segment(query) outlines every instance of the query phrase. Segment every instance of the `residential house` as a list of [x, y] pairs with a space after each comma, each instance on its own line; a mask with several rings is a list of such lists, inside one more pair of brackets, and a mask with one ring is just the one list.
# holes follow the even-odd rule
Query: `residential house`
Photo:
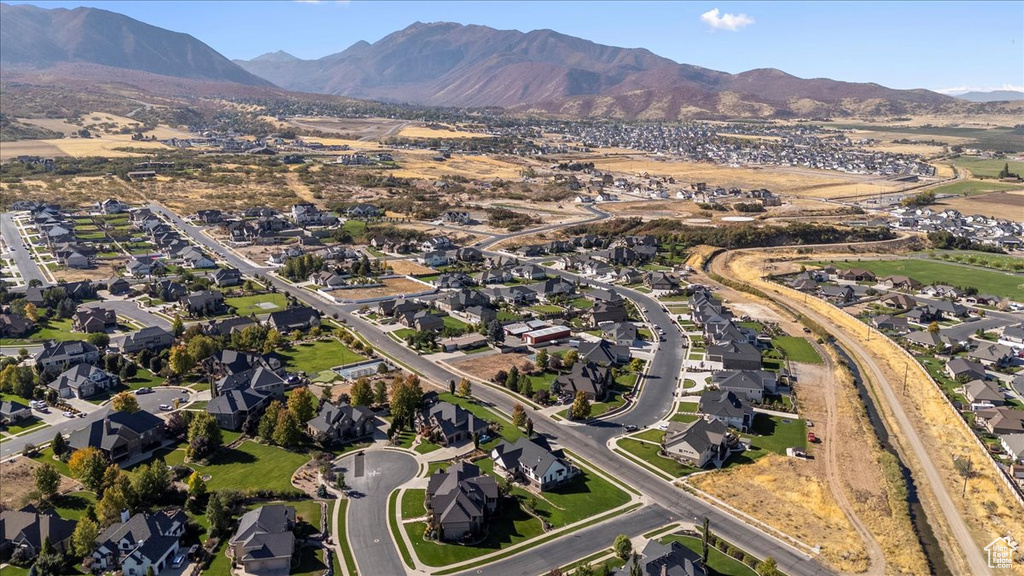
[[124, 339], [121, 346], [122, 353], [129, 354], [140, 352], [144, 349], [155, 351], [171, 347], [174, 342], [174, 337], [172, 333], [158, 326], [148, 326], [136, 332], [128, 334]]
[[234, 562], [241, 565], [245, 573], [255, 575], [285, 574], [289, 572], [295, 547], [295, 538], [293, 530], [297, 520], [295, 507], [281, 504], [265, 505], [245, 513], [239, 520], [237, 529], [228, 542], [228, 554]]
[[652, 290], [667, 291], [672, 291], [679, 288], [679, 280], [677, 276], [668, 272], [660, 271], [652, 271], [645, 274], [643, 278], [644, 285]]
[[634, 347], [636, 344], [638, 333], [635, 325], [628, 322], [617, 322], [619, 323], [607, 324], [602, 327], [602, 337], [622, 346]]
[[964, 385], [963, 389], [965, 398], [971, 403], [972, 409], [985, 408], [990, 408], [1005, 404], [1005, 398], [1003, 393], [998, 384], [992, 381], [991, 380], [973, 380]]
[[71, 548], [71, 538], [77, 524], [74, 520], [63, 519], [52, 513], [40, 513], [31, 505], [19, 510], [0, 510], [0, 557], [9, 558], [15, 550], [22, 549], [24, 558], [34, 558], [41, 552], [44, 542], [48, 542], [59, 552], [69, 552]]
[[417, 427], [420, 434], [426, 437], [436, 436], [439, 442], [446, 446], [451, 446], [472, 440], [474, 436], [483, 434], [488, 429], [488, 422], [482, 420], [460, 406], [445, 402], [438, 402], [421, 411], [417, 416]]
[[13, 425], [32, 417], [31, 409], [27, 406], [19, 402], [5, 400], [0, 403], [0, 424], [7, 425]]
[[1017, 433], [1015, 434], [1006, 434], [999, 437], [1000, 444], [1010, 458], [1012, 462], [1017, 463], [1024, 464], [1024, 433]]
[[362, 406], [351, 406], [347, 404], [335, 405], [331, 403], [323, 403], [319, 409], [318, 415], [306, 423], [307, 427], [312, 438], [322, 443], [333, 442], [343, 442], [371, 434], [375, 428], [376, 420], [373, 410]]
[[880, 299], [879, 302], [886, 306], [903, 310], [907, 310], [915, 308], [917, 304], [916, 300], [911, 296], [904, 294], [888, 294]]
[[574, 397], [581, 390], [589, 401], [603, 401], [606, 397], [609, 389], [613, 382], [611, 371], [608, 367], [599, 366], [593, 363], [577, 362], [567, 374], [560, 375], [552, 382], [552, 391], [558, 394], [567, 394]]
[[878, 284], [882, 287], [895, 290], [916, 291], [922, 287], [921, 283], [909, 277], [901, 275], [889, 275], [880, 279]]
[[131, 291], [131, 284], [123, 278], [118, 277], [110, 280], [107, 284], [108, 292], [113, 295], [117, 295], [126, 294]]
[[984, 366], [993, 367], [1001, 367], [1009, 365], [1015, 356], [1012, 348], [996, 343], [982, 343], [976, 348], [967, 352], [967, 358], [978, 362]]
[[95, 366], [82, 363], [69, 368], [48, 384], [49, 388], [56, 390], [60, 398], [71, 398], [88, 399], [98, 394], [116, 389], [120, 384], [119, 377]]
[[561, 450], [552, 450], [543, 437], [532, 439], [523, 437], [514, 443], [503, 441], [491, 450], [490, 456], [494, 464], [494, 471], [503, 473], [506, 477], [524, 482], [541, 491], [549, 491], [570, 482], [579, 474], [580, 470], [569, 462]]
[[453, 244], [449, 238], [445, 236], [438, 236], [436, 237], [432, 237], [425, 240], [421, 243], [420, 248], [423, 252], [442, 251], [447, 250], [453, 246]]
[[548, 278], [545, 269], [535, 264], [525, 264], [520, 266], [516, 267], [511, 270], [511, 275], [516, 278], [531, 280], [542, 280]]
[[849, 268], [851, 269], [840, 270], [836, 272], [835, 279], [850, 282], [872, 282], [876, 280], [876, 275], [869, 270], [858, 268]]
[[282, 311], [274, 312], [270, 314], [267, 322], [270, 327], [275, 329], [283, 334], [292, 332], [293, 330], [305, 331], [315, 327], [319, 327], [321, 323], [321, 317], [318, 311], [309, 307], [295, 307]]
[[[642, 551], [641, 572], [644, 576], [707, 576], [708, 572], [701, 560], [700, 556], [679, 542], [670, 542], [663, 544], [656, 539], [650, 539]], [[627, 565], [612, 574], [612, 576], [631, 576], [630, 567]]]
[[109, 329], [116, 327], [117, 321], [116, 313], [112, 309], [98, 308], [84, 308], [77, 311], [72, 318], [72, 329], [76, 331], [88, 333], [103, 332]]
[[1024, 411], [1014, 409], [1007, 407], [996, 407], [996, 408], [977, 410], [975, 413], [976, 421], [992, 434], [1000, 435], [1009, 434], [1017, 434], [1024, 433]]
[[35, 364], [45, 369], [68, 367], [83, 363], [94, 364], [100, 360], [100, 354], [98, 348], [90, 343], [81, 341], [63, 341], [59, 342], [47, 341], [43, 343], [43, 349], [34, 356]]
[[718, 465], [726, 459], [729, 451], [728, 446], [729, 432], [726, 424], [717, 419], [699, 419], [692, 422], [670, 422], [662, 443], [662, 452], [667, 456], [692, 466], [702, 468], [710, 462]]
[[384, 212], [377, 207], [369, 204], [356, 204], [347, 208], [346, 212], [349, 217], [356, 218], [372, 218], [380, 215]]
[[469, 224], [473, 221], [470, 213], [466, 211], [449, 210], [442, 213], [441, 221], [448, 223], [453, 223], [465, 225]]
[[759, 370], [761, 366], [761, 354], [756, 347], [748, 343], [731, 342], [724, 344], [716, 345], [707, 347], [706, 357], [709, 364], [714, 368], [729, 370]]
[[904, 316], [880, 315], [872, 318], [870, 323], [877, 329], [894, 333], [898, 335], [907, 333], [909, 329], [908, 321]]
[[232, 268], [220, 268], [212, 276], [215, 284], [219, 287], [226, 287], [235, 286], [241, 284], [241, 273], [238, 269]]
[[833, 303], [846, 303], [851, 302], [854, 298], [854, 290], [848, 285], [834, 286], [836, 285], [819, 285], [818, 290], [819, 296]]
[[464, 461], [459, 461], [445, 470], [438, 470], [428, 478], [427, 495], [428, 506], [433, 517], [433, 524], [437, 526], [439, 540], [456, 541], [480, 533], [489, 516], [497, 509], [500, 497], [497, 483], [493, 477], [483, 474], [477, 466]]
[[417, 257], [418, 261], [426, 266], [433, 267], [443, 266], [449, 264], [451, 260], [447, 252], [440, 250], [430, 251], [424, 252], [421, 256]]
[[1008, 346], [1016, 350], [1020, 350], [1024, 349], [1024, 323], [1005, 327], [1002, 332], [999, 338], [998, 343], [1005, 346]]
[[220, 291], [203, 290], [182, 298], [179, 301], [182, 308], [189, 316], [212, 316], [220, 314], [226, 311], [223, 295]]
[[212, 394], [217, 397], [231, 390], [250, 390], [268, 396], [283, 397], [286, 386], [285, 382], [278, 373], [261, 363], [251, 368], [224, 376], [213, 381]]
[[720, 390], [729, 391], [742, 398], [752, 401], [762, 401], [765, 394], [777, 394], [777, 381], [775, 373], [762, 370], [724, 370], [715, 373], [712, 378], [712, 383]]
[[0, 316], [0, 338], [20, 338], [29, 335], [35, 328], [35, 323], [22, 315], [13, 313], [2, 313]]
[[143, 454], [158, 447], [163, 443], [166, 429], [164, 421], [160, 418], [143, 410], [135, 412], [111, 412], [101, 420], [95, 421], [72, 432], [68, 439], [69, 446], [76, 450], [92, 446], [102, 451], [115, 463], [131, 461]]
[[179, 550], [180, 540], [184, 535], [188, 518], [184, 511], [178, 508], [150, 514], [142, 511], [128, 518], [127, 511], [123, 512], [121, 521], [113, 524], [102, 531], [96, 541], [97, 546], [91, 556], [94, 567], [104, 571], [111, 571], [119, 567], [123, 576], [144, 576], [151, 567], [158, 576], [164, 569], [169, 568], [172, 560]]
[[480, 283], [484, 285], [495, 284], [502, 284], [512, 280], [512, 275], [510, 269], [500, 268], [496, 268], [483, 271], [480, 276]]
[[602, 366], [619, 366], [630, 361], [630, 351], [628, 346], [602, 339], [597, 341], [585, 341], [580, 343], [578, 348], [580, 360]]
[[530, 285], [529, 288], [538, 294], [539, 297], [545, 301], [549, 301], [554, 298], [572, 295], [575, 293], [575, 285], [567, 281], [560, 277], [546, 279], [540, 282]]
[[752, 424], [754, 415], [752, 406], [746, 398], [741, 397], [729, 390], [720, 390], [716, 391], [708, 391], [703, 394], [698, 404], [698, 412], [708, 419], [718, 420], [730, 427], [743, 431], [748, 430]]
[[206, 411], [213, 416], [221, 428], [236, 431], [241, 430], [248, 418], [258, 416], [269, 403], [272, 395], [247, 388], [223, 390], [207, 404]]
[[968, 381], [987, 378], [987, 374], [984, 366], [980, 363], [963, 358], [958, 357], [948, 361], [944, 369], [945, 373], [951, 378], [959, 381], [964, 380]]

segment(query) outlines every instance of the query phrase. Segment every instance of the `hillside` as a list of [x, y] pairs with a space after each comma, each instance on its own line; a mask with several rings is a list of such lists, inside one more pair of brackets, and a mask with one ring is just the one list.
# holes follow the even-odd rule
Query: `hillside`
[[988, 102], [1011, 101], [1019, 101], [1024, 100], [1024, 92], [1013, 90], [995, 90], [993, 91], [974, 91], [956, 95], [956, 98], [973, 102]]
[[7, 69], [46, 69], [62, 64], [91, 64], [173, 77], [257, 86], [271, 86], [270, 82], [249, 73], [202, 42], [189, 35], [165, 30], [113, 12], [93, 8], [59, 9], [48, 10], [28, 5], [0, 5], [0, 63]]
[[802, 79], [771, 68], [732, 74], [674, 62], [643, 49], [629, 49], [602, 45], [549, 30], [524, 32], [442, 22], [413, 24], [374, 43], [360, 42], [339, 53], [314, 60], [302, 60], [281, 52], [264, 55], [249, 61], [234, 61], [247, 70], [286, 89], [437, 106], [497, 106], [566, 114], [600, 115], [655, 119], [703, 116], [733, 116], [778, 117], [854, 113], [879, 110], [901, 113], [921, 107], [943, 106], [954, 102], [954, 98], [924, 90], [894, 90], [876, 84], [840, 82], [828, 79]]

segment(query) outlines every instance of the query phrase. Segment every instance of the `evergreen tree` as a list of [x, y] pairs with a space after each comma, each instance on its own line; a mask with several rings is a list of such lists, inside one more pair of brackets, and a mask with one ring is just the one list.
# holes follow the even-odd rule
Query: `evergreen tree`
[[590, 417], [591, 411], [591, 406], [590, 402], [583, 391], [577, 391], [572, 405], [570, 409], [570, 418], [576, 420], [584, 420]]
[[374, 397], [372, 388], [369, 382], [366, 378], [359, 378], [353, 383], [350, 392], [352, 406], [372, 406]]
[[382, 380], [378, 380], [374, 385], [374, 405], [381, 406], [387, 404], [388, 400], [387, 384]]
[[215, 536], [223, 534], [227, 529], [231, 520], [230, 516], [230, 512], [223, 498], [219, 492], [213, 492], [210, 495], [206, 510], [207, 520], [209, 524], [211, 535]]
[[51, 444], [51, 447], [55, 456], [60, 457], [66, 453], [68, 448], [67, 441], [61, 433], [57, 431]]
[[521, 427], [525, 425], [527, 418], [524, 406], [519, 403], [514, 405], [512, 412], [512, 421], [513, 425], [517, 427]]

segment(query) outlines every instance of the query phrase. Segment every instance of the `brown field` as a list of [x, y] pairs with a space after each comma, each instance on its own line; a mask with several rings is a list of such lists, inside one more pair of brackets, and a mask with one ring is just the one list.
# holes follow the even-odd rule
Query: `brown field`
[[710, 186], [737, 187], [742, 189], [767, 188], [779, 194], [821, 198], [831, 198], [855, 194], [875, 194], [897, 190], [902, 185], [876, 176], [867, 176], [789, 167], [744, 167], [736, 168], [711, 164], [676, 161], [658, 161], [643, 157], [629, 156], [605, 157], [586, 157], [586, 161], [592, 161], [598, 169], [633, 175], [646, 172], [652, 176], [674, 177], [680, 183], [707, 182]]
[[53, 157], [58, 156], [84, 157], [89, 156], [107, 156], [111, 157], [140, 156], [137, 154], [114, 149], [122, 147], [131, 147], [153, 149], [169, 149], [158, 142], [133, 142], [130, 135], [109, 135], [105, 134], [98, 138], [71, 138], [6, 142], [0, 148], [0, 162], [22, 155], [29, 155]]
[[524, 363], [528, 363], [525, 354], [517, 353], [502, 354], [498, 353], [489, 354], [471, 354], [464, 359], [457, 359], [447, 360], [450, 364], [458, 369], [482, 380], [488, 381], [500, 370], [508, 371], [513, 366], [521, 367]]
[[999, 218], [1008, 218], [1012, 220], [1020, 220], [1024, 211], [1024, 190], [1015, 190], [1011, 191], [1001, 191], [979, 194], [971, 196], [944, 199], [934, 205], [934, 209], [938, 210], [949, 209], [955, 209], [966, 215], [980, 215]]
[[412, 275], [427, 275], [437, 273], [437, 270], [428, 267], [411, 260], [388, 260], [387, 265], [391, 267], [395, 274]]
[[818, 468], [822, 466], [821, 460], [805, 461], [770, 454], [752, 463], [690, 478], [689, 483], [808, 545], [822, 547], [822, 558], [832, 567], [845, 572], [857, 572], [866, 569], [867, 559], [864, 547], [849, 521], [837, 504]]
[[455, 155], [443, 162], [432, 160], [434, 153], [430, 151], [410, 151], [397, 152], [396, 161], [401, 168], [390, 171], [395, 177], [416, 178], [432, 181], [451, 175], [458, 175], [474, 180], [482, 180], [489, 181], [497, 179], [513, 180], [519, 177], [521, 168], [514, 160], [503, 157]]
[[[354, 137], [358, 140], [365, 142], [374, 142], [392, 134], [405, 125], [406, 121], [380, 118], [365, 119], [357, 118], [294, 117], [287, 120], [285, 124], [300, 128], [312, 130], [319, 130], [326, 133], [334, 133]], [[324, 139], [312, 138], [318, 141], [324, 141]]]
[[488, 137], [484, 134], [450, 129], [438, 129], [430, 128], [424, 125], [415, 125], [407, 124], [401, 128], [397, 135], [406, 138], [413, 138], [430, 139], [434, 138], [453, 139]]
[[345, 290], [335, 290], [327, 293], [338, 298], [350, 300], [359, 300], [373, 298], [379, 298], [424, 292], [430, 290], [432, 287], [416, 281], [405, 278], [388, 278], [380, 281], [384, 286], [365, 288], [360, 288]]
[[114, 263], [119, 261], [99, 261], [94, 268], [88, 269], [79, 269], [63, 268], [53, 271], [54, 276], [59, 280], [64, 280], [70, 282], [85, 280], [107, 280], [116, 276]]
[[[13, 459], [0, 463], [0, 507], [7, 509], [17, 509], [28, 503], [30, 493], [35, 490], [34, 470], [42, 464], [28, 458], [18, 457]], [[71, 490], [80, 485], [76, 480], [62, 476], [59, 491], [63, 493]]]

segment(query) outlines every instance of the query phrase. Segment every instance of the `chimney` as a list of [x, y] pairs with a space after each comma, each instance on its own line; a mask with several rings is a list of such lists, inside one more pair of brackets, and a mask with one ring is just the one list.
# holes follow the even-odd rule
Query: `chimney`
[[666, 564], [662, 564], [661, 566], [660, 575], [663, 576], [668, 576], [668, 565]]
[[120, 516], [120, 521], [123, 523], [127, 522], [130, 518], [130, 513], [128, 508], [126, 508], [121, 511]]

